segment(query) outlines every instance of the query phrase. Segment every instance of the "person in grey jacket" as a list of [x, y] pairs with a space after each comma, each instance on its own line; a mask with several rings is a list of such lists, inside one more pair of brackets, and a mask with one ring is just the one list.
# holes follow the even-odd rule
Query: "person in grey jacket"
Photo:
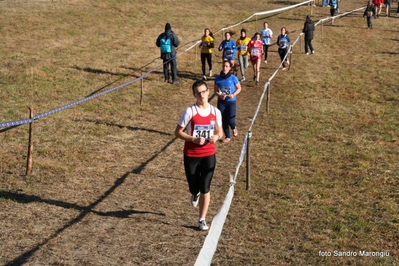
[[161, 48], [161, 56], [160, 56], [163, 61], [163, 71], [165, 82], [169, 82], [169, 65], [170, 65], [172, 77], [172, 83], [178, 83], [177, 76], [177, 71], [176, 50], [175, 48], [179, 46], [180, 42], [176, 34], [172, 31], [170, 23], [166, 23], [165, 27], [165, 31], [159, 35], [156, 41], [156, 46]]
[[309, 48], [312, 54], [315, 52], [311, 42], [312, 42], [314, 33], [315, 26], [313, 21], [312, 21], [310, 16], [308, 15], [304, 24], [304, 27], [302, 31], [304, 33], [305, 37], [304, 36], [305, 42], [305, 54], [308, 55], [309, 53]]

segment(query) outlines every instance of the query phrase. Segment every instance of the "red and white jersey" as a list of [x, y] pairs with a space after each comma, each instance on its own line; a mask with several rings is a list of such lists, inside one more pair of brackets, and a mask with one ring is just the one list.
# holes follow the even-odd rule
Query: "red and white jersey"
[[[222, 122], [220, 110], [211, 105], [209, 105], [207, 109], [202, 109], [198, 108], [196, 103], [185, 110], [178, 124], [186, 129], [186, 133], [192, 136], [197, 137], [202, 137], [208, 139], [215, 134], [215, 129], [222, 126]], [[215, 145], [210, 143], [203, 145], [195, 144], [195, 143], [186, 141], [184, 147], [184, 155], [191, 157], [204, 157], [212, 155], [216, 153]]]
[[261, 59], [262, 58], [263, 48], [263, 42], [260, 40], [253, 40], [249, 43], [248, 48], [249, 46], [251, 60]]

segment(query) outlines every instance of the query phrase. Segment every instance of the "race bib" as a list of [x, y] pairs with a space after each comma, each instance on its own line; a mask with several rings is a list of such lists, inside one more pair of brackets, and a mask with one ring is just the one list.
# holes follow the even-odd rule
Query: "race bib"
[[197, 125], [197, 123], [194, 127], [193, 136], [198, 138], [201, 137], [208, 139], [213, 135], [214, 135], [214, 124], [202, 125]]
[[208, 48], [208, 44], [206, 42], [202, 42], [202, 46], [201, 44], [202, 49], [207, 49]]
[[233, 53], [233, 51], [231, 50], [226, 50], [225, 55], [227, 56], [231, 56]]
[[251, 56], [259, 56], [260, 52], [261, 51], [257, 48], [253, 48], [251, 51]]
[[231, 89], [229, 88], [219, 88], [219, 93], [221, 93], [223, 95], [230, 95], [231, 93]]
[[247, 50], [247, 45], [245, 44], [240, 44], [240, 51], [242, 52], [246, 52]]

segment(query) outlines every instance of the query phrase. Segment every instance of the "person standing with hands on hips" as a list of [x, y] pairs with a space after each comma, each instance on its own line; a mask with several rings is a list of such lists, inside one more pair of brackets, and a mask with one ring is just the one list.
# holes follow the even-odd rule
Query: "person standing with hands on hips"
[[225, 145], [231, 141], [230, 134], [230, 128], [232, 129], [234, 138], [238, 136], [238, 131], [236, 125], [236, 97], [241, 91], [241, 85], [238, 79], [235, 75], [231, 73], [232, 65], [230, 61], [223, 61], [223, 69], [220, 73], [215, 79], [214, 86], [214, 94], [218, 97], [217, 108], [221, 111], [222, 117], [223, 130], [226, 138], [222, 141]]
[[185, 141], [184, 148], [184, 168], [191, 196], [191, 205], [196, 208], [199, 202], [199, 213], [198, 226], [199, 230], [204, 231], [209, 229], [206, 223], [206, 216], [210, 202], [210, 187], [216, 164], [216, 150], [215, 143], [221, 138], [222, 130], [222, 125], [221, 112], [216, 108], [208, 103], [208, 99], [210, 91], [205, 81], [199, 80], [192, 85], [192, 91], [193, 95], [196, 99], [196, 103], [187, 108], [182, 115], [175, 129], [175, 136]]
[[171, 29], [171, 25], [167, 22], [165, 26], [165, 31], [159, 35], [156, 41], [157, 47], [160, 47], [161, 53], [161, 58], [163, 61], [163, 70], [164, 78], [165, 82], [169, 82], [169, 64], [171, 68], [172, 79], [172, 83], [178, 83], [177, 76], [177, 69], [176, 50], [175, 48], [179, 46], [180, 42], [177, 36]]
[[315, 28], [314, 23], [311, 19], [310, 15], [306, 16], [306, 20], [304, 24], [304, 27], [302, 31], [304, 33], [305, 45], [305, 54], [308, 55], [309, 53], [308, 47], [313, 55], [314, 53], [314, 49], [311, 42], [312, 42]]

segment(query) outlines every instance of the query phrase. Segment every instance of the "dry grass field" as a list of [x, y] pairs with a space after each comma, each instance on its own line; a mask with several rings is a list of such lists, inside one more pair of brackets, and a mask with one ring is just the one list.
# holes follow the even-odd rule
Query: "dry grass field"
[[[292, 0], [240, 1], [114, 0], [0, 0], [0, 123], [28, 118], [28, 107], [39, 114], [133, 80], [150, 71], [143, 81], [143, 101], [140, 105], [140, 81], [36, 121], [33, 128], [33, 173], [25, 176], [28, 141], [28, 125], [0, 129], [0, 265], [194, 265], [207, 234], [197, 230], [197, 210], [189, 205], [189, 194], [183, 170], [182, 141], [175, 138], [173, 131], [183, 110], [195, 100], [190, 91], [193, 80], [201, 78], [200, 60], [195, 48], [183, 53], [200, 38], [206, 26], [214, 32], [245, 19], [257, 12], [285, 7], [298, 2]], [[211, 265], [399, 265], [399, 259], [399, 76], [399, 16], [374, 18], [374, 29], [368, 30], [361, 11], [336, 19], [335, 25], [317, 26], [313, 43], [316, 53], [307, 57], [299, 41], [293, 48], [291, 69], [277, 73], [271, 84], [269, 113], [264, 102], [252, 128], [251, 149], [251, 190], [246, 190], [245, 162], [240, 168], [231, 207]], [[234, 174], [246, 132], [255, 113], [263, 88], [245, 80], [237, 102], [239, 136], [227, 145], [217, 144], [217, 167], [212, 185], [212, 198], [207, 220], [210, 225], [228, 192], [229, 174]], [[232, 29], [237, 35], [243, 26], [251, 34], [260, 29], [263, 21], [268, 21], [276, 39], [282, 25], [288, 28], [291, 40], [295, 40], [302, 30], [305, 16], [312, 12], [314, 21], [328, 17], [328, 7], [303, 6], [289, 11], [254, 18]], [[163, 30], [167, 21], [181, 40], [178, 60], [179, 84], [164, 84], [158, 48], [154, 45], [156, 38]], [[277, 46], [270, 47], [269, 63], [261, 66], [261, 85], [265, 83], [279, 66]], [[341, 13], [365, 6], [366, 0], [342, 0]], [[221, 54], [214, 52], [214, 74], [221, 70]], [[359, 251], [380, 252], [388, 256], [361, 256]], [[216, 43], [222, 40], [222, 32], [216, 34]], [[245, 70], [251, 78], [252, 68]], [[216, 106], [213, 95], [209, 101]]]

